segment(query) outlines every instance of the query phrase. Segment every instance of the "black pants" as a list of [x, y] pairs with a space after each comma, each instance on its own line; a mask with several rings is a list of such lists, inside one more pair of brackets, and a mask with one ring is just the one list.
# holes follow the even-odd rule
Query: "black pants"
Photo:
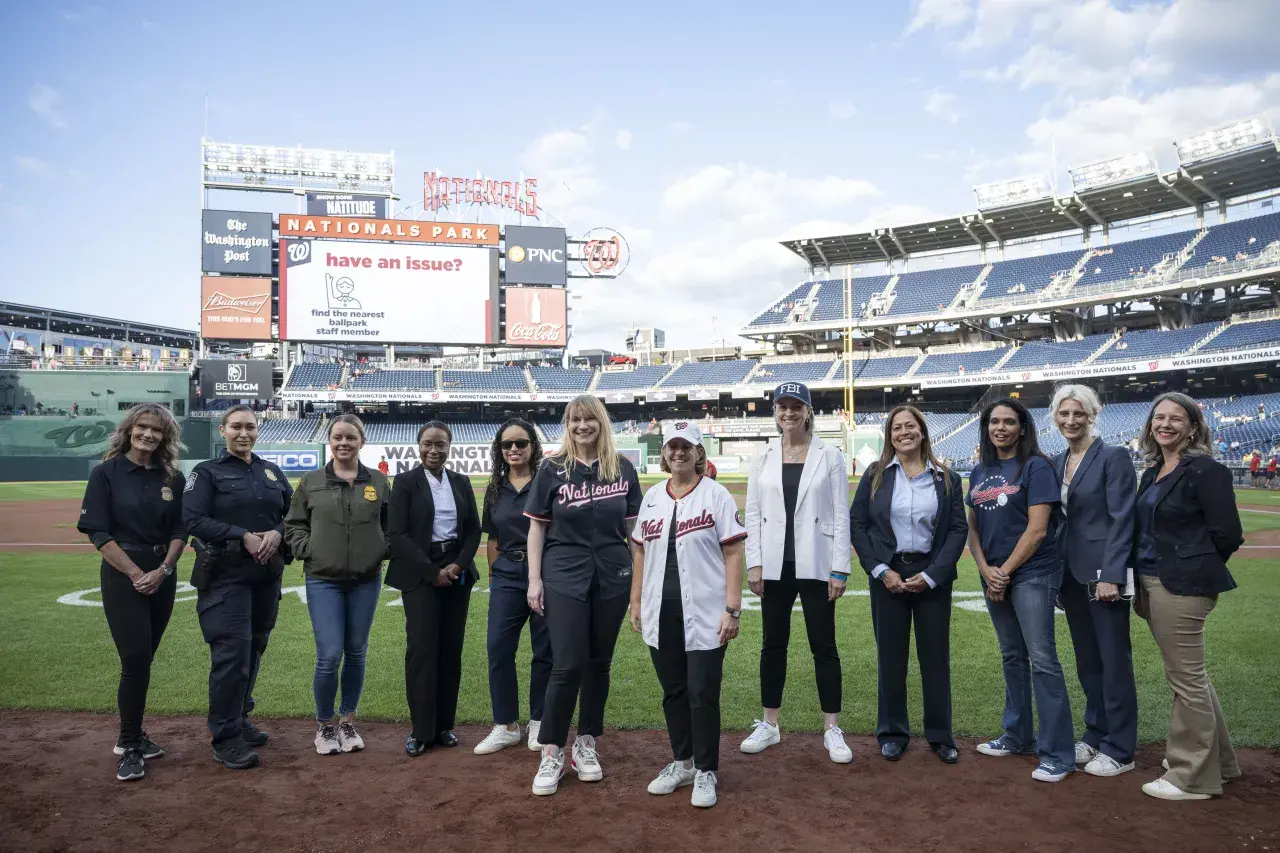
[[[917, 656], [921, 674], [924, 717], [924, 734], [931, 745], [953, 746], [950, 677], [950, 622], [952, 606], [952, 584], [946, 584], [918, 593], [890, 593], [879, 579], [870, 580], [870, 605], [877, 652], [878, 676], [878, 709], [877, 738], [880, 744], [896, 743], [905, 748], [911, 737], [908, 715], [907, 678], [911, 630], [914, 619]], [[905, 579], [918, 573], [925, 564], [923, 560], [911, 568], [895, 560], [889, 565]]]
[[664, 599], [660, 610], [658, 648], [650, 647], [650, 653], [663, 693], [663, 708], [674, 759], [678, 761], [693, 759], [696, 769], [704, 771], [718, 771], [720, 731], [720, 695], [726, 646], [721, 646], [715, 649], [686, 651], [685, 644], [683, 608], [680, 599]]
[[281, 593], [281, 582], [275, 570], [266, 566], [255, 568], [247, 567], [231, 576], [215, 577], [208, 587], [198, 592], [196, 608], [204, 640], [210, 645], [209, 708], [208, 723], [215, 747], [240, 737], [254, 706], [252, 694], [262, 659], [277, 618]]
[[1064, 574], [1061, 591], [1076, 659], [1077, 674], [1086, 699], [1084, 742], [1124, 765], [1132, 761], [1137, 746], [1138, 726], [1138, 705], [1130, 639], [1130, 603], [1122, 599], [1112, 602], [1090, 601], [1087, 586], [1074, 579], [1069, 569]]
[[[152, 662], [170, 619], [174, 603], [177, 581], [176, 574], [170, 575], [152, 595], [144, 595], [135, 591], [132, 580], [103, 561], [101, 568], [102, 601], [107, 622], [120, 659], [121, 667], [117, 696], [120, 719], [120, 746], [140, 746]], [[130, 552], [131, 559], [143, 571], [153, 571], [163, 561], [163, 557], [152, 554]]]
[[439, 734], [454, 729], [462, 667], [462, 656], [466, 624], [473, 583], [437, 587], [425, 582], [403, 593], [406, 630], [405, 677], [413, 738], [430, 744]]
[[544, 702], [552, 668], [551, 644], [544, 618], [528, 608], [526, 590], [512, 587], [490, 587], [487, 629], [487, 647], [489, 671], [489, 683], [494, 724], [513, 724], [519, 720], [518, 681], [516, 667], [516, 655], [525, 623], [529, 622], [532, 651], [528, 697], [530, 720], [541, 720], [544, 712]]
[[765, 581], [761, 604], [763, 627], [763, 639], [760, 663], [761, 701], [764, 708], [780, 708], [786, 678], [792, 609], [798, 595], [801, 601], [810, 649], [813, 657], [820, 705], [824, 713], [840, 713], [842, 698], [842, 680], [841, 665], [835, 637], [835, 603], [829, 599], [829, 587], [827, 581], [811, 580], [797, 580], [794, 563], [783, 563], [779, 581]]
[[575, 705], [579, 705], [578, 734], [596, 737], [603, 733], [604, 712], [609, 690], [612, 657], [621, 624], [629, 603], [629, 593], [609, 598], [603, 597], [594, 581], [585, 601], [559, 594], [544, 587], [544, 615], [551, 643], [553, 662], [539, 737], [540, 743], [564, 747]]

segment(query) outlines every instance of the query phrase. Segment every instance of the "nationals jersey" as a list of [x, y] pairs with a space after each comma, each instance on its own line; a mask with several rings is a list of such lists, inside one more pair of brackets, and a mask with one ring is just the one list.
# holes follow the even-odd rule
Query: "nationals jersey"
[[682, 607], [685, 618], [685, 651], [710, 650], [719, 648], [718, 629], [726, 604], [726, 566], [721, 546], [746, 539], [747, 533], [733, 498], [725, 487], [703, 476], [688, 494], [678, 500], [672, 497], [666, 481], [655, 485], [645, 494], [631, 539], [644, 548], [644, 569], [641, 613], [643, 638], [648, 645], [657, 648], [659, 638], [659, 621], [670, 536], [675, 535]]

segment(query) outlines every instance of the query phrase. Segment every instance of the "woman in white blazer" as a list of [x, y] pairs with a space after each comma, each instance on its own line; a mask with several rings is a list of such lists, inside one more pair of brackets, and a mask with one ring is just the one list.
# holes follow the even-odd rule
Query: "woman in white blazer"
[[748, 483], [746, 523], [748, 534], [746, 553], [749, 587], [761, 600], [763, 631], [760, 671], [763, 717], [740, 747], [744, 753], [758, 753], [780, 741], [778, 717], [785, 682], [792, 609], [798, 595], [801, 601], [825, 724], [824, 744], [833, 762], [848, 763], [854, 759], [837, 722], [841, 708], [842, 674], [835, 634], [835, 601], [844, 593], [849, 573], [851, 545], [847, 511], [848, 480], [842, 452], [813, 435], [813, 410], [809, 389], [801, 383], [785, 382], [774, 390], [774, 413], [782, 437], [772, 441], [751, 468]]

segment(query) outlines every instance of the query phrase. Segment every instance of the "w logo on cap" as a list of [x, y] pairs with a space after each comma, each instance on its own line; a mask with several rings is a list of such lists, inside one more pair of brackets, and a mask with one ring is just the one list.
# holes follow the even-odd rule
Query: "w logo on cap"
[[675, 430], [683, 430], [687, 429], [689, 425], [687, 421], [683, 421], [675, 423]]

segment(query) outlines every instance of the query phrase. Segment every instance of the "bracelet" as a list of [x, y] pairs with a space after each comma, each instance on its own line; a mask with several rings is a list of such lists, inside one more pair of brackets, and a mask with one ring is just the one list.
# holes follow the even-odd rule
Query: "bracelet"
[[847, 581], [849, 577], [849, 573], [838, 572], [833, 570], [831, 573], [831, 578], [842, 581]]

